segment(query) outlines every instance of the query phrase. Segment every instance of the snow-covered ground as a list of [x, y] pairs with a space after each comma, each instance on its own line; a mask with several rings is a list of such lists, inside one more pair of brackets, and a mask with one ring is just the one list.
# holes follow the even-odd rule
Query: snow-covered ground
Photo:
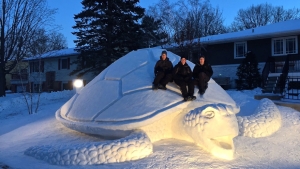
[[[67, 128], [60, 123], [55, 118], [55, 112], [68, 100], [76, 93], [73, 91], [62, 91], [64, 92], [42, 93], [38, 113], [30, 115], [28, 113], [27, 107], [22, 94], [7, 94], [7, 97], [0, 98], [0, 167], [6, 165], [12, 168], [28, 169], [43, 168], [43, 169], [72, 168], [79, 169], [86, 168], [90, 169], [99, 168], [300, 168], [300, 112], [287, 107], [277, 106], [281, 113], [282, 123], [282, 127], [271, 136], [260, 138], [254, 138], [239, 136], [234, 139], [235, 149], [236, 147], [235, 159], [230, 161], [218, 159], [200, 148], [191, 143], [186, 142], [173, 139], [162, 140], [154, 143], [153, 153], [146, 158], [135, 161], [114, 164], [83, 166], [66, 166], [52, 165], [44, 161], [36, 159], [32, 157], [24, 155], [24, 151], [31, 146], [44, 145], [72, 145], [103, 141], [103, 139], [93, 135], [89, 135], [77, 132]], [[259, 102], [253, 96], [262, 92], [259, 88], [251, 91], [242, 91], [228, 90], [227, 92], [241, 108], [240, 115], [248, 115], [255, 110]]]

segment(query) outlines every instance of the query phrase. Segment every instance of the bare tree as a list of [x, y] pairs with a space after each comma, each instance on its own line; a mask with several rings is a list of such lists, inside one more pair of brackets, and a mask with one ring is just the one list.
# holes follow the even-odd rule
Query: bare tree
[[237, 15], [234, 19], [233, 23], [231, 25], [231, 31], [238, 31], [242, 30], [249, 29], [261, 26], [264, 26], [268, 24], [273, 23], [284, 21], [292, 19], [296, 19], [300, 18], [300, 13], [299, 9], [296, 9], [284, 10], [282, 6], [280, 7], [275, 7], [270, 4], [266, 3], [264, 4], [260, 4], [255, 6], [253, 5], [250, 7], [246, 9], [240, 9], [237, 14]]
[[[226, 32], [226, 28], [223, 24], [224, 20], [222, 17], [222, 13], [217, 6], [217, 8], [212, 7], [209, 0], [180, 0], [172, 4], [167, 0], [161, 0], [147, 11], [149, 15], [153, 16], [154, 18], [158, 18], [163, 21], [164, 26], [165, 30], [169, 35], [169, 42], [174, 42], [179, 45], [181, 50], [184, 48], [191, 48], [191, 46], [195, 41], [199, 41], [196, 43], [200, 43], [200, 37], [204, 36], [217, 34]], [[184, 44], [183, 41], [187, 41]], [[184, 47], [185, 44], [188, 47]]]
[[191, 57], [192, 53], [190, 52], [194, 49], [192, 48], [197, 44], [197, 40], [196, 42], [195, 39], [196, 30], [193, 24], [196, 24], [187, 18], [186, 20], [183, 24], [183, 26], [180, 31], [176, 31], [174, 38], [175, 43], [177, 44], [181, 54], [184, 55], [191, 61], [193, 60]]
[[273, 17], [272, 23], [275, 23], [288, 20], [291, 19], [299, 19], [300, 17], [300, 9], [296, 8], [285, 10], [284, 10], [283, 6], [277, 6], [279, 7], [274, 7], [272, 11]]
[[[57, 10], [48, 8], [46, 0], [1, 0], [1, 14], [0, 19], [1, 33], [0, 66], [0, 97], [5, 95], [5, 75], [11, 71], [16, 65], [19, 62], [24, 58], [28, 56], [28, 52], [32, 44], [34, 38], [37, 32], [40, 28], [44, 28], [53, 26], [53, 16]], [[5, 66], [8, 61], [13, 62], [9, 66]]]
[[226, 31], [224, 24], [224, 20], [222, 16], [222, 11], [218, 8], [220, 7], [213, 8], [209, 0], [203, 0], [205, 1], [197, 0], [187, 0], [187, 4], [185, 0], [179, 0], [176, 4], [177, 7], [176, 18], [182, 18], [182, 20], [180, 21], [188, 20], [191, 22], [195, 31], [195, 35], [194, 36], [198, 38], [204, 36], [212, 35], [216, 34], [225, 33]]
[[167, 38], [164, 39], [164, 44], [169, 43], [171, 42], [171, 38], [174, 34], [174, 22], [176, 22], [178, 18], [175, 17], [174, 13], [174, 4], [172, 4], [168, 1], [170, 0], [160, 0], [158, 3], [153, 6], [150, 6], [148, 10], [146, 11], [147, 15], [151, 16], [162, 22], [161, 30], [159, 30], [160, 32], [168, 34]]
[[[33, 57], [37, 59], [35, 66], [37, 66], [38, 71], [33, 73], [35, 73], [32, 77], [31, 75], [31, 71], [28, 72], [28, 77], [30, 77], [34, 82], [38, 84], [38, 86], [36, 90], [32, 90], [34, 86], [31, 86], [31, 83], [28, 83], [29, 92], [24, 92], [22, 93], [24, 97], [27, 107], [29, 114], [37, 113], [39, 107], [40, 101], [40, 96], [42, 92], [42, 80], [44, 69], [44, 63], [42, 59], [42, 56], [46, 56], [48, 54], [45, 52], [67, 48], [67, 44], [66, 39], [61, 33], [53, 32], [48, 33], [43, 29], [41, 29], [37, 31], [36, 35], [32, 40], [32, 44], [31, 48], [28, 49], [28, 53], [30, 53]], [[21, 70], [19, 67], [20, 64], [17, 64], [17, 69], [19, 74], [23, 89], [23, 91], [27, 91], [24, 88], [26, 85], [23, 81], [21, 74]], [[30, 67], [30, 64], [28, 60], [28, 64]], [[32, 68], [28, 69], [32, 71]], [[18, 60], [17, 63], [19, 63]]]
[[32, 38], [31, 43], [32, 44], [28, 49], [28, 54], [31, 56], [37, 56], [50, 51], [63, 49], [67, 48], [67, 42], [66, 37], [62, 36], [64, 35], [55, 31], [47, 31], [44, 29], [40, 29], [36, 31], [36, 35]]

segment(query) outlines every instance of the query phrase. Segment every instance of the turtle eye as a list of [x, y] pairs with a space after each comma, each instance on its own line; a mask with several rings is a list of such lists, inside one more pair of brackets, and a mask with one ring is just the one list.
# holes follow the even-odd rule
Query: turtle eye
[[215, 116], [215, 112], [213, 111], [207, 111], [204, 113], [204, 117], [211, 119], [212, 118]]

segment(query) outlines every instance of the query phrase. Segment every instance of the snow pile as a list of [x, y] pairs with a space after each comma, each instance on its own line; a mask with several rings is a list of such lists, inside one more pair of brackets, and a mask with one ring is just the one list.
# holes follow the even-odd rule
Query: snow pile
[[29, 103], [30, 102], [32, 98], [32, 102], [35, 103], [39, 100], [38, 99], [45, 101], [46, 100], [54, 100], [66, 98], [71, 98], [75, 93], [75, 91], [73, 90], [63, 90], [65, 91], [60, 91], [48, 93], [41, 93], [40, 95], [40, 99], [37, 93], [26, 93], [20, 94], [22, 93], [17, 93], [7, 94], [6, 97], [0, 97], [0, 110], [3, 110], [17, 106], [19, 107], [27, 105], [26, 104], [25, 96]]
[[23, 95], [19, 94], [7, 94], [7, 96], [5, 97], [0, 97], [0, 110], [4, 110], [9, 108], [11, 107], [20, 106], [25, 104], [25, 100]]
[[[16, 113], [24, 114], [24, 116], [13, 116], [7, 119], [0, 118], [0, 166], [15, 168], [23, 168], [38, 169], [42, 168], [53, 169], [71, 168], [74, 169], [98, 169], [99, 167], [104, 169], [133, 168], [232, 168], [299, 168], [300, 164], [300, 143], [299, 139], [300, 131], [300, 112], [288, 107], [276, 106], [280, 111], [282, 122], [280, 130], [268, 137], [256, 139], [243, 136], [238, 136], [234, 138], [235, 150], [235, 159], [230, 161], [222, 160], [214, 157], [202, 149], [195, 146], [195, 144], [175, 139], [167, 139], [159, 141], [153, 144], [153, 153], [144, 159], [127, 162], [104, 165], [72, 166], [64, 166], [52, 165], [44, 161], [24, 155], [24, 151], [29, 147], [36, 146], [50, 145], [57, 148], [63, 145], [66, 148], [78, 147], [78, 145], [96, 144], [101, 143], [103, 140], [97, 136], [80, 133], [69, 129], [60, 124], [54, 117], [54, 112], [68, 100], [60, 99], [58, 100], [47, 100], [41, 105], [37, 114], [29, 115], [25, 110]], [[255, 91], [240, 91], [228, 90], [227, 92], [241, 108], [241, 112], [236, 115], [244, 116], [247, 111], [253, 113], [258, 106], [260, 101], [254, 99]], [[153, 125], [153, 131], [160, 131], [165, 134], [164, 124], [168, 122], [166, 118], [161, 125]], [[12, 99], [19, 95], [11, 94], [4, 98], [0, 98], [0, 105], [3, 101]], [[19, 107], [16, 106], [8, 106], [15, 110]], [[5, 114], [9, 109], [0, 112]], [[7, 128], [4, 132], [2, 128]]]

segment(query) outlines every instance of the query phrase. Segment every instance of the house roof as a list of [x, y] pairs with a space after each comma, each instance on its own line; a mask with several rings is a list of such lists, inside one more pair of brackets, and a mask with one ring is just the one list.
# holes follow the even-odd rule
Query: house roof
[[253, 29], [249, 29], [242, 31], [223, 34], [208, 36], [200, 38], [200, 42], [207, 44], [215, 44], [220, 43], [233, 42], [247, 40], [259, 39], [266, 38], [270, 38], [286, 36], [299, 35], [300, 33], [300, 19], [296, 19], [298, 20], [290, 20], [276, 23], [254, 28]]
[[64, 57], [68, 56], [77, 55], [80, 53], [76, 51], [75, 52], [75, 48], [69, 48], [65, 49], [51, 51], [40, 55], [33, 56], [25, 59], [23, 59], [27, 61], [32, 60], [47, 58], [51, 58]]
[[[297, 20], [292, 20], [284, 21], [263, 26], [236, 32], [214, 35], [203, 37], [200, 38], [200, 42], [206, 44], [217, 44], [235, 42], [251, 40], [257, 39], [274, 38], [278, 37], [289, 36], [300, 35], [300, 19], [295, 19]], [[177, 42], [176, 43], [169, 44], [162, 46], [165, 48], [170, 48], [178, 46]], [[195, 43], [199, 42], [199, 38], [197, 38], [192, 41]]]

